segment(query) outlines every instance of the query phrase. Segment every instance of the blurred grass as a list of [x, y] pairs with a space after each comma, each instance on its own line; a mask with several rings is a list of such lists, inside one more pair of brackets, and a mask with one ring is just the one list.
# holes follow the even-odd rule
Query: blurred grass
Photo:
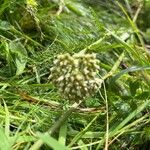
[[[30, 149], [36, 141], [40, 139], [45, 143], [40, 149], [60, 149], [60, 147], [66, 149], [104, 149], [112, 149], [140, 149], [141, 147], [148, 148], [150, 126], [149, 110], [150, 88], [150, 54], [149, 47], [150, 43], [149, 28], [149, 12], [150, 0], [135, 1], [131, 0], [117, 1], [101, 1], [95, 0], [91, 1], [71, 0], [44, 0], [40, 1], [36, 0], [26, 0], [16, 1], [2, 0], [0, 3], [0, 95], [0, 149]], [[59, 117], [72, 103], [62, 97], [48, 80], [53, 59], [58, 54], [67, 52], [72, 53], [78, 52], [86, 48], [88, 51], [97, 53], [97, 58], [101, 61], [100, 65], [101, 69], [99, 73], [102, 78], [107, 77], [104, 81], [105, 83], [100, 90], [100, 93], [96, 93], [95, 96], [87, 98], [80, 108], [74, 112], [67, 122], [61, 127], [54, 137], [45, 134]], [[108, 110], [106, 110], [106, 95], [108, 100]], [[109, 125], [108, 136], [106, 133], [106, 125]], [[110, 117], [106, 121], [106, 113]], [[105, 141], [108, 137], [108, 143]], [[5, 148], [3, 144], [8, 145]]]

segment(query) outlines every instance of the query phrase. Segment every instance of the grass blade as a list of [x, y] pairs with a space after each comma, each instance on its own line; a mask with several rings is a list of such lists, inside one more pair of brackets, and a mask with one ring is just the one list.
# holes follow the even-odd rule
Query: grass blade
[[46, 134], [42, 134], [39, 136], [43, 142], [49, 146], [50, 147], [54, 149], [52, 150], [65, 150], [69, 148], [67, 148], [63, 145], [58, 142], [58, 141], [53, 138], [47, 133]]
[[11, 150], [11, 147], [9, 141], [2, 128], [0, 126], [0, 150]]

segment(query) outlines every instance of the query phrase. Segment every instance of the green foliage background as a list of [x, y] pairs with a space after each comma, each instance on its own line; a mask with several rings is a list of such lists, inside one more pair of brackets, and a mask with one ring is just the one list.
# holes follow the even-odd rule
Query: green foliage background
[[[0, 149], [4, 150], [13, 149], [50, 149], [50, 147], [57, 150], [64, 149], [98, 149], [113, 149], [148, 149], [150, 146], [150, 119], [149, 115], [150, 107], [150, 23], [150, 0], [125, 0], [121, 1], [111, 0], [94, 0], [92, 1], [70, 0], [2, 0], [0, 2]], [[86, 48], [90, 52], [96, 52], [101, 63], [100, 77], [106, 77], [102, 88], [92, 97], [87, 98], [79, 109], [73, 113], [71, 117], [62, 126], [54, 137], [43, 133], [47, 132], [57, 119], [73, 102], [63, 99], [48, 79], [52, 62], [57, 54], [78, 52]], [[41, 148], [33, 145], [39, 139], [45, 143]], [[105, 129], [109, 124], [109, 131]], [[107, 121], [107, 113], [109, 117]]]

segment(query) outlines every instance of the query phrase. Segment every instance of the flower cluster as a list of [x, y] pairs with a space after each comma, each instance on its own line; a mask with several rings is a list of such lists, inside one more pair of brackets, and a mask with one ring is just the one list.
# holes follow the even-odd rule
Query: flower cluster
[[85, 98], [85, 97], [93, 94], [100, 86], [102, 81], [97, 77], [97, 73], [99, 69], [99, 60], [96, 59], [96, 54], [92, 53], [93, 54], [87, 54], [80, 52], [81, 53], [77, 53], [72, 56], [69, 54], [64, 54], [58, 55], [56, 59], [54, 61], [54, 66], [49, 70], [51, 70], [51, 74], [49, 77], [56, 87], [63, 93], [66, 98], [73, 99], [81, 99]]

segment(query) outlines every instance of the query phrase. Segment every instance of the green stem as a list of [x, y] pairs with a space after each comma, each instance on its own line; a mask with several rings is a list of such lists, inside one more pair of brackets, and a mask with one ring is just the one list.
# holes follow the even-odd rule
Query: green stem
[[[79, 103], [74, 103], [70, 108], [70, 109], [65, 112], [56, 122], [50, 129], [50, 130], [45, 133], [47, 133], [51, 135], [52, 136], [57, 130], [58, 132], [58, 130], [61, 126], [61, 125], [65, 123], [63, 122], [67, 122], [66, 121], [70, 116], [72, 113], [73, 112], [77, 109], [77, 108], [82, 102], [83, 101], [79, 101]], [[44, 144], [42, 140], [40, 139], [31, 146], [29, 150], [37, 150]]]
[[49, 134], [52, 135], [59, 129], [64, 122], [66, 122], [66, 121], [70, 116], [72, 113], [73, 112], [75, 111], [80, 104], [81, 102], [77, 103], [74, 103], [69, 110], [66, 111], [59, 119], [51, 128], [49, 131]]

